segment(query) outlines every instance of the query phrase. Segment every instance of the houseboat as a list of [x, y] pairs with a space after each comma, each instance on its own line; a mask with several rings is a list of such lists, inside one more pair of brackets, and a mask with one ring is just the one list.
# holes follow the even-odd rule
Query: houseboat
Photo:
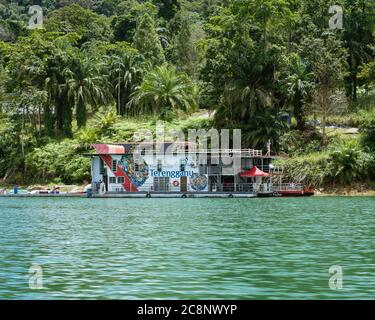
[[284, 184], [282, 168], [273, 165], [272, 160], [276, 158], [268, 152], [264, 156], [261, 150], [247, 149], [229, 149], [207, 150], [197, 149], [195, 145], [189, 142], [178, 143], [174, 142], [148, 143], [142, 143], [141, 148], [139, 143], [93, 144], [94, 153], [86, 154], [91, 160], [92, 189], [87, 195], [94, 197], [244, 197], [296, 195], [308, 195], [300, 184]]

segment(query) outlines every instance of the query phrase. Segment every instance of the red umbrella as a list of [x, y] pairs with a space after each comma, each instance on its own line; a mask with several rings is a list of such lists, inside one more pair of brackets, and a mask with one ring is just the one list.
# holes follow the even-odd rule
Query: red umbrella
[[269, 174], [264, 172], [257, 168], [257, 166], [253, 166], [253, 168], [249, 170], [245, 171], [240, 174], [241, 177], [269, 177]]

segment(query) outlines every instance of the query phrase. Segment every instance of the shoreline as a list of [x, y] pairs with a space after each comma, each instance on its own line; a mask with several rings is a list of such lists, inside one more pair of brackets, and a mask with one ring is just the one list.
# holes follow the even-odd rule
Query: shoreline
[[[358, 186], [354, 187], [339, 187], [332, 189], [314, 189], [315, 193], [312, 197], [327, 197], [331, 196], [350, 197], [356, 197], [375, 196], [375, 189]], [[60, 191], [64, 193], [67, 192], [71, 194], [76, 194], [84, 191], [86, 185], [75, 185], [53, 184], [39, 184], [35, 185], [31, 185], [27, 186], [23, 185], [19, 185], [19, 190], [26, 190], [30, 191], [35, 190], [44, 190], [51, 189], [56, 186], [60, 187]], [[5, 188], [9, 191], [13, 189], [13, 185], [0, 185], [0, 190]]]
[[[375, 190], [362, 190], [346, 188], [347, 189], [331, 190], [319, 190], [315, 189], [315, 194], [311, 197], [375, 197]], [[85, 186], [81, 186], [73, 185], [75, 186], [60, 185], [60, 191], [62, 191], [59, 196], [66, 196], [78, 197], [76, 196], [87, 197], [83, 194]], [[20, 186], [18, 190], [36, 190], [32, 187], [28, 187]], [[6, 188], [8, 192], [14, 188], [10, 187], [0, 186], [0, 190]], [[57, 196], [60, 194], [41, 194], [39, 196]], [[43, 186], [42, 190], [51, 189], [51, 186]], [[9, 194], [1, 194], [0, 192], [0, 196], [12, 196]], [[31, 195], [32, 197], [32, 194], [23, 194], [24, 196]], [[22, 195], [21, 193], [18, 196]]]
[[375, 190], [369, 189], [364, 189], [346, 188], [342, 188], [344, 189], [329, 190], [325, 190], [319, 191], [321, 190], [315, 190], [315, 192], [314, 196], [320, 197], [337, 196], [347, 197], [349, 196], [353, 197], [370, 196], [375, 196]]

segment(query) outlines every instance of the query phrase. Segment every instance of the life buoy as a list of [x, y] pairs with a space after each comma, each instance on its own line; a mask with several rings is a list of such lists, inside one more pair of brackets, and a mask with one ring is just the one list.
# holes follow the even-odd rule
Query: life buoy
[[178, 187], [179, 185], [179, 181], [175, 180], [173, 183], [174, 188], [175, 187]]
[[151, 198], [151, 195], [148, 191], [146, 194], [146, 198]]
[[186, 198], [187, 196], [188, 195], [184, 194], [183, 193], [182, 198]]
[[229, 196], [229, 198], [233, 198], [233, 194], [229, 194], [228, 198]]

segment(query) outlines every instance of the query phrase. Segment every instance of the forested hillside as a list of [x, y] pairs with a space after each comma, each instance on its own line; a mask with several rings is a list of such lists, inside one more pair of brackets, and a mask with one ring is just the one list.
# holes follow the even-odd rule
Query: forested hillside
[[[0, 0], [0, 184], [56, 183], [80, 183], [89, 176], [89, 161], [79, 156], [94, 142], [116, 142], [131, 138], [132, 132], [142, 127], [151, 128], [157, 119], [162, 119], [172, 127], [242, 128], [242, 146], [263, 149], [271, 139], [273, 152], [291, 157], [284, 164], [290, 179], [316, 187], [361, 184], [371, 189], [375, 170], [375, 0], [165, 0], [98, 0], [84, 0], [8, 1]], [[43, 10], [43, 28], [31, 29], [29, 7], [39, 5]], [[342, 27], [336, 11], [329, 10], [333, 4], [343, 9]], [[205, 120], [194, 115], [203, 109], [213, 116]], [[347, 135], [348, 127], [355, 128]]]

